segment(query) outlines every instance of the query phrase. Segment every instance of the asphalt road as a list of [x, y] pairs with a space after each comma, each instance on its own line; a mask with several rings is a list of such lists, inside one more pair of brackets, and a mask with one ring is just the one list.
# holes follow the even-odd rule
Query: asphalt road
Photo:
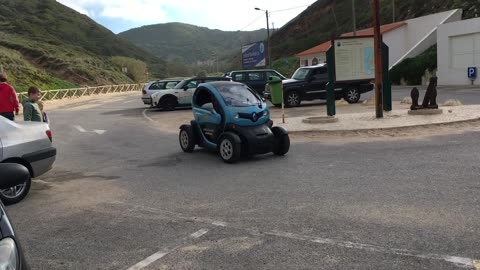
[[32, 191], [23, 202], [7, 208], [33, 269], [394, 269], [475, 269], [473, 259], [480, 259], [480, 195], [479, 169], [480, 149], [477, 133], [384, 142], [330, 144], [326, 141], [305, 143], [293, 142], [290, 153], [286, 157], [261, 156], [232, 165], [224, 164], [216, 154], [200, 150], [188, 155], [181, 151], [175, 134], [165, 132], [142, 114], [144, 110], [137, 95], [126, 95], [105, 99], [95, 99], [50, 111], [55, 144], [58, 149], [58, 159], [54, 170], [34, 182]]

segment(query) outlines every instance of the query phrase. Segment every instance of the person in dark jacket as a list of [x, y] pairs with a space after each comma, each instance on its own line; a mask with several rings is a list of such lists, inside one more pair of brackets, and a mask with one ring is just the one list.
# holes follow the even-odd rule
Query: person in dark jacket
[[43, 122], [42, 114], [38, 104], [39, 99], [40, 101], [41, 95], [40, 90], [36, 87], [30, 87], [28, 90], [28, 99], [25, 100], [23, 104], [23, 109], [24, 121], [28, 121]]
[[19, 105], [17, 97], [14, 88], [7, 83], [7, 76], [3, 71], [0, 75], [0, 117], [4, 117], [14, 122], [15, 114], [18, 115], [19, 111]]

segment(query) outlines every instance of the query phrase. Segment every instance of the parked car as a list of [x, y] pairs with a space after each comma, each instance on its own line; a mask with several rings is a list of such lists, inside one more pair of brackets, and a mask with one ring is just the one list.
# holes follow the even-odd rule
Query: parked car
[[230, 77], [196, 77], [188, 79], [182, 81], [175, 86], [175, 88], [156, 92], [157, 93], [152, 94], [152, 105], [156, 107], [162, 108], [166, 110], [172, 110], [178, 107], [187, 106], [191, 106], [193, 93], [199, 84], [207, 82], [220, 81], [231, 81]]
[[23, 183], [14, 187], [7, 189], [0, 190], [0, 200], [7, 204], [11, 204], [19, 202], [28, 194], [31, 184], [31, 178], [37, 177], [47, 172], [52, 168], [56, 158], [56, 148], [52, 147], [52, 133], [49, 127], [46, 123], [34, 122], [28, 122], [16, 123], [0, 116], [0, 163], [14, 163], [19, 164], [27, 168], [30, 174], [30, 178]]
[[196, 145], [219, 152], [221, 158], [228, 163], [234, 163], [242, 156], [250, 156], [256, 154], [263, 154], [272, 152], [276, 155], [284, 155], [289, 151], [290, 143], [288, 132], [281, 127], [273, 127], [273, 123], [270, 118], [269, 108], [262, 98], [244, 84], [235, 82], [214, 82], [202, 84], [197, 88], [193, 96], [193, 112], [194, 120], [191, 121], [191, 125], [184, 125], [180, 126], [179, 142], [183, 151], [192, 152]]
[[[286, 107], [295, 107], [300, 105], [302, 100], [326, 99], [326, 88], [328, 81], [328, 69], [327, 64], [320, 64], [315, 66], [301, 67], [295, 72], [291, 79], [285, 80], [282, 81], [284, 94], [284, 99]], [[371, 80], [358, 80], [358, 81], [335, 83], [335, 89], [336, 99], [344, 98], [348, 103], [356, 103], [360, 100], [361, 94], [374, 90], [374, 86]], [[269, 90], [267, 88], [264, 94], [264, 98], [269, 99], [271, 98]]]
[[269, 77], [273, 76], [277, 76], [283, 80], [287, 79], [286, 77], [277, 71], [270, 69], [263, 69], [259, 70], [252, 70], [232, 71], [227, 75], [232, 78], [232, 81], [244, 83], [259, 94], [262, 95], [265, 89], [265, 85], [266, 85]]
[[[27, 263], [17, 236], [9, 219], [4, 206], [0, 200], [0, 269], [12, 269], [25, 270], [30, 269]], [[30, 177], [30, 173], [26, 167], [19, 164], [0, 164], [0, 189], [9, 189], [26, 182]]]
[[165, 90], [174, 88], [180, 81], [181, 83], [181, 79], [172, 79], [170, 80], [163, 80], [153, 81], [146, 84], [145, 85], [142, 90], [142, 100], [145, 105], [150, 105], [152, 104], [152, 100], [151, 95], [156, 92], [161, 90]]

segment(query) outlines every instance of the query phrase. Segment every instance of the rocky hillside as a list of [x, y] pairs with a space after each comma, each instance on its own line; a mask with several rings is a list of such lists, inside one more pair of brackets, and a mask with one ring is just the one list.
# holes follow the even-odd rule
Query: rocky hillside
[[117, 36], [104, 27], [96, 23], [88, 17], [58, 3], [54, 0], [1, 0], [0, 17], [0, 64], [6, 70], [11, 82], [21, 91], [33, 83], [43, 88], [50, 88], [67, 87], [75, 85], [91, 85], [133, 82], [131, 78], [121, 72], [121, 68], [112, 63], [112, 56], [122, 56], [147, 62], [152, 72], [161, 73], [165, 71], [165, 63], [156, 57], [138, 48], [129, 42]]
[[[319, 0], [283, 27], [278, 30], [272, 37], [272, 57], [275, 59], [293, 55], [330, 39], [333, 31], [339, 33], [350, 32], [353, 30], [352, 7], [352, 0]], [[464, 11], [464, 18], [472, 18], [480, 15], [480, 1], [474, 0], [396, 0], [395, 5], [396, 13], [395, 20], [398, 21], [431, 14], [461, 7]], [[356, 0], [356, 7], [357, 29], [361, 29], [371, 27], [372, 21], [371, 0]], [[392, 0], [381, 0], [381, 22], [384, 24], [393, 22], [392, 11]]]

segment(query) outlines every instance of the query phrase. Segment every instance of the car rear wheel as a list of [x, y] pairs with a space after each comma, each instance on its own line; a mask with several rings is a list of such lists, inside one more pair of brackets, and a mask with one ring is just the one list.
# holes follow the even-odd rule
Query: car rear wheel
[[0, 199], [5, 205], [9, 205], [17, 203], [24, 199], [27, 195], [30, 189], [31, 185], [31, 177], [29, 177], [27, 181], [24, 182], [24, 183], [11, 188], [0, 190]]
[[229, 163], [234, 163], [236, 162], [240, 159], [241, 155], [241, 144], [237, 143], [240, 139], [237, 134], [231, 133], [226, 133], [221, 136], [221, 137], [219, 141], [219, 152], [220, 156], [224, 162]]
[[285, 105], [288, 107], [296, 107], [300, 106], [301, 100], [300, 96], [297, 91], [288, 91], [285, 98], [286, 102]]
[[351, 104], [356, 103], [360, 100], [360, 91], [356, 88], [348, 88], [345, 92], [345, 100], [349, 103]]
[[194, 132], [193, 134], [192, 126], [188, 125], [186, 125], [181, 127], [179, 135], [179, 142], [181, 147], [183, 151], [189, 153], [193, 152], [194, 149], [196, 144], [195, 139]]

